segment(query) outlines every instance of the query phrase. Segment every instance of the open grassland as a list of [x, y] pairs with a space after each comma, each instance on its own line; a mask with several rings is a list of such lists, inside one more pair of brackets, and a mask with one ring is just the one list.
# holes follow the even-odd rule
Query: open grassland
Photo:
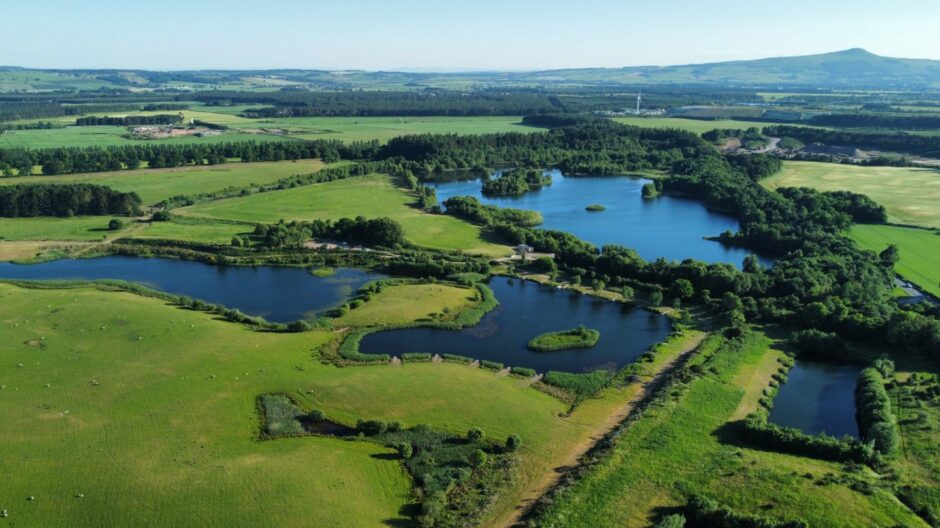
[[392, 178], [386, 175], [373, 174], [368, 176], [351, 178], [320, 184], [204, 203], [175, 210], [180, 214], [194, 217], [271, 223], [280, 220], [301, 220], [353, 218], [366, 212], [370, 218], [387, 217], [400, 222], [409, 241], [420, 246], [439, 249], [459, 250], [490, 255], [506, 255], [509, 249], [487, 240], [480, 228], [450, 216], [428, 214], [412, 206], [417, 199], [409, 192], [394, 185]]
[[[459, 434], [476, 425], [497, 440], [516, 433], [524, 440], [517, 472], [521, 484], [537, 476], [574, 443], [585, 440], [593, 414], [561, 418], [566, 404], [526, 386], [525, 381], [455, 364], [412, 364], [397, 368], [386, 366], [337, 368], [319, 363], [311, 351], [332, 337], [329, 333], [271, 334], [216, 320], [210, 315], [167, 306], [161, 301], [126, 293], [104, 292], [88, 287], [58, 290], [35, 290], [0, 284], [0, 330], [7, 345], [0, 352], [0, 413], [3, 417], [4, 486], [0, 487], [0, 505], [17, 525], [38, 526], [64, 522], [71, 526], [121, 525], [230, 526], [376, 526], [400, 518], [399, 507], [408, 501], [410, 485], [396, 460], [381, 456], [384, 450], [371, 444], [307, 437], [259, 443], [255, 398], [262, 393], [287, 393], [305, 408], [323, 409], [329, 418], [351, 425], [361, 417], [397, 420], [408, 426], [424, 423]], [[495, 509], [512, 509], [515, 497], [510, 491]]]
[[102, 240], [117, 233], [108, 230], [108, 223], [114, 217], [108, 216], [83, 216], [69, 218], [47, 217], [0, 219], [0, 239], [10, 241], [38, 241], [42, 240], [69, 241], [79, 240], [83, 241]]
[[869, 167], [813, 162], [785, 161], [782, 171], [760, 182], [769, 189], [781, 187], [809, 187], [824, 191], [846, 190], [866, 195], [886, 208], [891, 222], [929, 227], [940, 228], [940, 171], [926, 168]]
[[192, 135], [154, 140], [132, 139], [125, 137], [128, 133], [127, 128], [118, 126], [88, 126], [82, 127], [70, 126], [65, 128], [16, 130], [5, 131], [0, 135], [0, 148], [29, 148], [33, 149], [67, 147], [98, 147], [120, 145], [141, 144], [153, 141], [162, 144], [197, 143], [219, 143], [245, 141], [284, 141], [283, 137], [273, 135], [231, 131], [220, 134], [207, 135], [200, 137]]
[[736, 129], [745, 130], [752, 127], [764, 127], [765, 123], [758, 123], [724, 119], [720, 120], [705, 120], [678, 118], [637, 117], [617, 117], [612, 119], [623, 124], [645, 128], [675, 128], [689, 131], [697, 134], [701, 134], [708, 131], [716, 129]]
[[180, 221], [156, 222], [145, 223], [145, 227], [133, 233], [134, 238], [168, 239], [215, 244], [229, 244], [234, 237], [250, 235], [253, 231], [253, 227], [248, 225], [218, 222], [188, 222], [184, 218]]
[[0, 185], [31, 183], [89, 183], [103, 185], [122, 192], [136, 192], [147, 206], [173, 196], [196, 194], [221, 190], [233, 186], [246, 186], [253, 183], [264, 184], [293, 175], [316, 172], [325, 166], [320, 160], [298, 160], [293, 161], [246, 163], [231, 163], [213, 166], [192, 166], [171, 168], [48, 176], [32, 176], [8, 178], [0, 178]]
[[895, 270], [906, 279], [933, 295], [940, 296], [940, 231], [884, 225], [854, 225], [849, 234], [861, 247], [877, 252], [884, 250], [890, 244], [895, 244], [900, 250], [900, 260], [895, 266]]
[[[839, 464], [752, 449], [742, 446], [726, 423], [738, 414], [755, 376], [770, 378], [764, 367], [764, 357], [771, 352], [771, 342], [761, 334], [755, 332], [734, 350], [724, 343], [709, 343], [705, 353], [694, 359], [706, 374], [692, 382], [682, 394], [652, 407], [618, 439], [612, 455], [603, 459], [550, 506], [542, 526], [590, 527], [607, 526], [643, 527], [653, 525], [661, 514], [684, 503], [686, 493], [700, 493], [742, 511], [785, 519], [803, 518], [812, 526], [844, 527], [865, 526], [925, 526], [891, 494], [880, 489], [866, 495], [839, 484], [818, 485], [817, 480], [828, 474], [844, 475], [847, 471]], [[852, 478], [873, 481], [876, 477], [865, 469], [850, 474]]]
[[895, 463], [905, 499], [926, 518], [932, 520], [935, 524], [940, 523], [940, 399], [937, 395], [938, 381], [935, 367], [932, 371], [899, 371], [898, 379], [890, 389], [892, 408], [896, 415], [901, 438], [900, 446]]
[[334, 139], [346, 142], [378, 140], [383, 143], [397, 136], [426, 133], [447, 134], [484, 134], [506, 132], [537, 132], [542, 129], [521, 125], [521, 118], [512, 116], [447, 117], [341, 117], [319, 118], [283, 118], [250, 120], [231, 125], [235, 128], [270, 129], [280, 129], [288, 132], [288, 137], [306, 139]]
[[433, 317], [442, 313], [455, 314], [470, 306], [475, 298], [475, 290], [443, 284], [405, 284], [388, 287], [376, 294], [364, 305], [349, 312], [335, 321], [337, 325], [360, 326], [369, 326], [383, 324], [405, 324], [415, 321], [432, 321]]

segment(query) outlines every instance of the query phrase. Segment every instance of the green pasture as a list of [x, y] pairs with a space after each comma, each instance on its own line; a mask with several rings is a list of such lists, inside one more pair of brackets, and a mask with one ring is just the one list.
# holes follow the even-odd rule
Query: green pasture
[[537, 477], [585, 431], [582, 424], [562, 417], [565, 404], [515, 379], [453, 363], [338, 368], [319, 363], [313, 351], [332, 336], [327, 331], [277, 335], [214, 319], [212, 315], [168, 306], [162, 301], [127, 293], [99, 291], [90, 287], [38, 290], [0, 284], [0, 330], [6, 344], [0, 352], [0, 407], [4, 476], [0, 504], [15, 525], [124, 526], [374, 526], [403, 523], [399, 508], [409, 501], [410, 483], [397, 461], [374, 444], [313, 437], [260, 442], [256, 398], [263, 393], [287, 393], [304, 409], [321, 408], [332, 419], [350, 425], [362, 417], [401, 421], [406, 427], [422, 423], [458, 434], [475, 425], [497, 440], [518, 433], [525, 442], [516, 474], [523, 481]]
[[68, 218], [48, 217], [6, 218], [0, 218], [0, 240], [15, 241], [36, 241], [40, 240], [71, 241], [90, 241], [101, 240], [116, 233], [108, 230], [108, 223], [114, 216], [81, 216]]
[[373, 295], [370, 301], [361, 306], [350, 311], [336, 321], [336, 325], [363, 326], [405, 324], [414, 321], [429, 321], [441, 314], [455, 314], [470, 306], [475, 298], [475, 290], [443, 284], [406, 284], [388, 287]]
[[543, 526], [589, 527], [600, 526], [651, 527], [666, 510], [683, 505], [686, 493], [700, 493], [741, 511], [784, 519], [804, 518], [811, 526], [850, 527], [867, 525], [890, 526], [926, 526], [889, 493], [879, 488], [869, 496], [839, 484], [818, 485], [817, 480], [827, 474], [844, 475], [871, 483], [877, 478], [868, 469], [851, 473], [839, 464], [752, 449], [733, 437], [726, 423], [742, 418], [751, 402], [745, 399], [758, 398], [775, 370], [778, 353], [771, 350], [772, 343], [760, 333], [753, 333], [735, 348], [713, 337], [703, 345], [704, 354], [692, 360], [709, 373], [691, 382], [689, 388], [679, 396], [652, 407], [618, 439], [612, 455], [601, 460], [549, 507], [545, 516], [540, 519]]
[[59, 175], [53, 176], [35, 176], [0, 178], [0, 185], [27, 183], [90, 183], [106, 186], [122, 192], [136, 192], [147, 206], [176, 195], [187, 195], [217, 191], [230, 187], [242, 187], [253, 183], [266, 184], [292, 175], [316, 172], [325, 165], [318, 160], [297, 160], [292, 161], [246, 163], [234, 162], [212, 166], [189, 166], [172, 168]]
[[809, 187], [822, 191], [844, 190], [866, 195], [886, 208], [891, 222], [940, 228], [940, 171], [933, 169], [905, 167], [868, 167], [817, 162], [785, 161], [782, 171], [760, 182], [769, 189], [781, 187]]
[[940, 296], [940, 231], [884, 225], [854, 225], [848, 235], [862, 247], [879, 253], [890, 244], [895, 244], [900, 250], [900, 260], [895, 266], [895, 270], [906, 279], [933, 295]]
[[388, 175], [373, 174], [368, 176], [350, 178], [337, 181], [208, 202], [175, 210], [178, 214], [202, 218], [236, 220], [257, 223], [272, 223], [282, 219], [289, 220], [339, 219], [345, 217], [353, 218], [365, 213], [370, 217], [389, 217], [401, 223], [408, 240], [417, 245], [438, 249], [461, 250], [492, 255], [503, 255], [509, 252], [507, 248], [487, 239], [487, 235], [478, 227], [450, 216], [429, 214], [414, 207], [416, 196], [397, 186]]

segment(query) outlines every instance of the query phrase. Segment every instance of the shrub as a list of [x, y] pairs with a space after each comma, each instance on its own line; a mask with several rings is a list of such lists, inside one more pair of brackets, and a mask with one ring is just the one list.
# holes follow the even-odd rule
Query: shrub
[[515, 434], [510, 434], [506, 440], [506, 447], [508, 451], [515, 451], [519, 449], [522, 445], [522, 438]]
[[478, 449], [473, 451], [468, 458], [468, 462], [473, 468], [478, 468], [486, 464], [488, 457], [486, 453], [482, 449]]
[[410, 459], [413, 455], [413, 447], [410, 443], [404, 442], [400, 442], [402, 443], [397, 444], [396, 449], [401, 457], [404, 459]]
[[500, 371], [505, 368], [503, 363], [496, 362], [487, 360], [483, 360], [480, 362], [480, 366], [487, 369]]
[[115, 218], [110, 220], [108, 224], [108, 230], [113, 231], [117, 231], [122, 229], [126, 226], [123, 221]]
[[323, 422], [326, 418], [324, 412], [316, 409], [309, 412], [307, 416], [308, 419], [313, 422]]
[[404, 353], [401, 355], [401, 359], [406, 362], [426, 362], [431, 361], [432, 357], [431, 353]]
[[482, 429], [475, 427], [470, 429], [469, 429], [466, 436], [468, 441], [474, 442], [478, 442], [484, 438], [484, 433]]
[[387, 432], [387, 424], [380, 420], [357, 420], [356, 430], [368, 436], [374, 436]]
[[672, 514], [666, 516], [658, 522], [655, 526], [655, 528], [684, 528], [686, 523], [686, 519], [683, 515], [679, 514]]
[[522, 367], [511, 367], [511, 373], [517, 375], [525, 377], [531, 377], [536, 375], [536, 371], [534, 369]]

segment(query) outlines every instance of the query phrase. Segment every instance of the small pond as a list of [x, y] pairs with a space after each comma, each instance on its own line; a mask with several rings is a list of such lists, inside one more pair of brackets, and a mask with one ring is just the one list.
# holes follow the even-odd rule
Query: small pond
[[[399, 355], [414, 352], [443, 354], [447, 353], [503, 363], [507, 366], [519, 366], [533, 368], [542, 373], [551, 370], [582, 372], [600, 369], [618, 369], [632, 362], [652, 345], [664, 340], [672, 328], [668, 319], [661, 315], [616, 303], [552, 288], [527, 281], [497, 277], [489, 283], [501, 305], [486, 314], [476, 326], [456, 331], [430, 328], [416, 328], [384, 331], [366, 335], [359, 344], [362, 353]], [[540, 333], [572, 329], [580, 324], [600, 331], [600, 339], [595, 347], [584, 349], [573, 349], [550, 352], [534, 352], [527, 348], [528, 341]]]
[[39, 280], [83, 280], [114, 279], [132, 281], [175, 295], [183, 295], [236, 309], [253, 316], [260, 316], [271, 322], [287, 322], [315, 316], [320, 311], [340, 305], [362, 286], [370, 281], [387, 277], [386, 275], [350, 268], [337, 268], [334, 275], [327, 277], [317, 277], [310, 274], [308, 269], [300, 268], [264, 266], [254, 267], [218, 266], [200, 262], [160, 258], [147, 258], [120, 256], [109, 256], [91, 259], [66, 259], [34, 264], [0, 263], [0, 278]]
[[[708, 236], [717, 236], [726, 230], [737, 231], [740, 225], [734, 217], [710, 211], [697, 201], [664, 195], [648, 201], [641, 197], [641, 188], [651, 180], [625, 176], [592, 177], [588, 176], [566, 177], [556, 170], [551, 172], [553, 184], [517, 197], [487, 197], [482, 195], [480, 179], [428, 183], [436, 189], [440, 203], [453, 196], [472, 196], [489, 205], [539, 211], [545, 220], [539, 228], [566, 231], [599, 247], [608, 244], [619, 244], [635, 250], [646, 260], [660, 258], [679, 261], [690, 258], [709, 263], [729, 263], [740, 267], [744, 258], [752, 252], [746, 249], [728, 246], [702, 238]], [[586, 207], [593, 204], [603, 205], [607, 209], [600, 212], [586, 211]], [[765, 266], [771, 266], [774, 260], [758, 256]]]
[[839, 437], [846, 435], [858, 438], [859, 433], [856, 421], [855, 390], [858, 376], [863, 368], [857, 365], [832, 363], [800, 358], [788, 374], [788, 379], [774, 399], [769, 421], [778, 425], [794, 427], [810, 434], [825, 433], [829, 435]]

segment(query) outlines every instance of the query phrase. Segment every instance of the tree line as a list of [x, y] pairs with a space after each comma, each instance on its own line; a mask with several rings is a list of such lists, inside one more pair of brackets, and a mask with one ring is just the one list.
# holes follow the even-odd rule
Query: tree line
[[386, 217], [370, 219], [359, 216], [354, 219], [343, 218], [336, 221], [324, 220], [314, 220], [309, 222], [295, 221], [287, 223], [283, 220], [275, 224], [256, 224], [254, 235], [264, 247], [279, 248], [298, 248], [311, 239], [324, 239], [342, 241], [370, 246], [391, 248], [405, 244], [404, 231], [399, 223]]
[[139, 215], [141, 200], [137, 194], [120, 192], [104, 186], [88, 184], [65, 184], [61, 185], [41, 184], [17, 184], [6, 186], [0, 186], [0, 217], [10, 218], [23, 217], [51, 216], [68, 217], [79, 215]]
[[870, 114], [861, 113], [857, 114], [832, 114], [816, 115], [809, 119], [809, 123], [813, 125], [827, 127], [862, 128], [921, 130], [932, 130], [940, 128], [940, 116], [883, 114]]
[[124, 126], [147, 125], [168, 125], [181, 123], [183, 119], [182, 114], [158, 114], [156, 115], [120, 116], [116, 117], [112, 116], [89, 116], [77, 118], [75, 124], [77, 126]]
[[804, 143], [820, 143], [828, 145], [849, 146], [858, 148], [936, 157], [940, 157], [940, 137], [909, 134], [901, 132], [866, 132], [843, 130], [834, 130], [818, 128], [786, 126], [768, 126], [764, 130], [765, 134], [776, 137], [786, 136], [794, 138]]

